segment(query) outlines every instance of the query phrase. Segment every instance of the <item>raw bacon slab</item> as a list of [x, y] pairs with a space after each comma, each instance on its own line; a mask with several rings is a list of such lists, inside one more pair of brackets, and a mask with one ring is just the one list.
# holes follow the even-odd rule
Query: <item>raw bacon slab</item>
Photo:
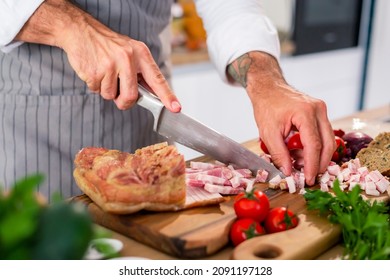
[[[74, 177], [81, 190], [106, 212], [117, 214], [130, 214], [143, 209], [151, 211], [175, 211], [191, 207], [213, 204], [225, 201], [222, 196], [204, 191], [204, 181], [187, 181], [193, 187], [186, 186], [186, 170], [184, 158], [175, 147], [163, 142], [137, 150], [134, 154], [102, 148], [88, 147], [81, 150], [75, 157], [75, 164]], [[216, 178], [224, 183], [227, 179]], [[209, 175], [202, 175], [201, 178], [209, 177]], [[200, 165], [205, 168], [212, 165]], [[197, 190], [193, 186], [203, 187]]]

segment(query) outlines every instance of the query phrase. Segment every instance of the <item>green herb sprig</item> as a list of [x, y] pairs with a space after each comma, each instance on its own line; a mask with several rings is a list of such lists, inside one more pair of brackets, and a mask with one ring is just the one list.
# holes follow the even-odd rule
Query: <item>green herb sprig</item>
[[19, 180], [6, 192], [0, 185], [0, 259], [82, 259], [91, 241], [96, 238], [108, 237], [108, 232], [102, 230], [94, 225], [89, 214], [83, 205], [74, 203], [68, 203], [58, 197], [54, 199], [51, 204], [44, 204], [37, 199], [37, 194], [36, 190], [37, 186], [43, 182], [44, 178], [43, 174], [35, 174]]
[[367, 260], [390, 259], [390, 222], [389, 207], [383, 202], [372, 201], [363, 199], [361, 195], [361, 189], [359, 185], [355, 186], [350, 192], [345, 192], [341, 190], [338, 179], [333, 186], [334, 196], [330, 193], [319, 190], [307, 190], [304, 196], [307, 202], [307, 206], [309, 210], [317, 210], [319, 214], [327, 216], [330, 222], [341, 225], [343, 242], [345, 247], [344, 259], [357, 260]]

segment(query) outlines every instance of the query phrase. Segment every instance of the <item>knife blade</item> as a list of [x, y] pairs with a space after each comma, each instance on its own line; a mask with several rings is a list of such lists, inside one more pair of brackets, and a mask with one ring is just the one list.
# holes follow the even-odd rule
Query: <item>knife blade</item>
[[264, 169], [269, 173], [268, 180], [278, 175], [284, 178], [284, 174], [273, 165], [254, 153], [233, 140], [183, 113], [173, 113], [166, 109], [157, 96], [151, 93], [147, 88], [140, 84], [138, 84], [139, 97], [136, 103], [152, 112], [154, 119], [154, 130], [161, 135], [167, 138], [215, 159], [226, 164], [231, 164], [236, 167], [241, 168], [248, 168], [254, 174], [260, 169]]

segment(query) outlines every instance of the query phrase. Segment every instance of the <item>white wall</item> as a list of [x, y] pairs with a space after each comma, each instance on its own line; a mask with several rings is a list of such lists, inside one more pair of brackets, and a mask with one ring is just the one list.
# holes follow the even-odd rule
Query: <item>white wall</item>
[[285, 76], [288, 82], [299, 90], [311, 96], [324, 100], [328, 107], [328, 117], [332, 120], [349, 115], [357, 110], [359, 101], [364, 52], [362, 48], [358, 47], [334, 51], [324, 52], [293, 57], [282, 58], [281, 65]]
[[295, 1], [289, 0], [261, 0], [261, 3], [266, 15], [271, 19], [276, 28], [280, 31], [288, 33], [292, 32], [293, 20], [293, 13]]
[[376, 3], [372, 35], [371, 47], [369, 55], [369, 63], [368, 68], [366, 90], [364, 102], [364, 107], [365, 109], [378, 107], [386, 104], [390, 105], [390, 89], [389, 85], [390, 79], [390, 16], [389, 18], [390, 10], [390, 1], [386, 0], [377, 0]]

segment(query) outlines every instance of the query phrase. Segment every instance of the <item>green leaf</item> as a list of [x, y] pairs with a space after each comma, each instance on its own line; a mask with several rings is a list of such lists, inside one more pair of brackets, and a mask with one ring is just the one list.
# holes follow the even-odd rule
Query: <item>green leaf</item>
[[84, 206], [77, 204], [59, 203], [47, 208], [43, 213], [39, 222], [39, 229], [37, 233], [37, 240], [36, 245], [33, 251], [33, 259], [82, 259], [93, 236], [93, 226], [92, 221]]
[[103, 235], [104, 231], [97, 231], [93, 224], [91, 219], [84, 206], [64, 202], [59, 195], [55, 194], [52, 199], [52, 204], [44, 206], [38, 202], [36, 191], [37, 187], [43, 182], [44, 176], [40, 174], [35, 174], [18, 180], [6, 193], [3, 188], [0, 188], [0, 259], [82, 259], [89, 243], [95, 235]]
[[330, 221], [341, 225], [344, 245], [346, 249], [344, 257], [348, 259], [390, 259], [390, 222], [389, 207], [383, 203], [379, 202], [372, 202], [368, 200], [364, 200], [361, 195], [361, 190], [359, 185], [355, 186], [351, 191], [346, 192], [341, 189], [337, 179], [332, 188], [335, 196], [323, 192], [319, 190], [308, 190], [305, 195], [307, 206], [309, 210], [317, 210], [322, 214], [326, 213]]

